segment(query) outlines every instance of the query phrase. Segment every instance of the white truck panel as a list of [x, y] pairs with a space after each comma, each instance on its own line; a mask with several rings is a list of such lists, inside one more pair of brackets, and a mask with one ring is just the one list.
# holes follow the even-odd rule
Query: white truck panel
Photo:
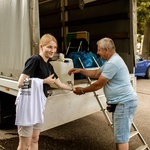
[[44, 126], [42, 130], [43, 131], [50, 129], [55, 127], [75, 120], [86, 116], [96, 112], [100, 111], [100, 107], [97, 102], [97, 101], [94, 97], [93, 93], [91, 93], [91, 92], [84, 95], [78, 96], [80, 95], [76, 95], [72, 92], [67, 93], [69, 94], [63, 93], [65, 94], [59, 94], [54, 96], [50, 96], [47, 100], [46, 107], [44, 115], [45, 115], [45, 121]]
[[[63, 90], [58, 89], [52, 91], [52, 96], [49, 96], [46, 103], [46, 107], [44, 115], [45, 115], [45, 122], [42, 131], [44, 131], [55, 127], [75, 120], [86, 116], [92, 114], [101, 110], [99, 105], [95, 97], [93, 92], [87, 93], [83, 95], [76, 95], [72, 92], [68, 92]], [[96, 91], [96, 95], [97, 94], [101, 97], [99, 98], [101, 101], [103, 106], [106, 107], [106, 99], [103, 93], [103, 89], [99, 89], [101, 90]], [[89, 85], [87, 81], [85, 80], [80, 80], [80, 82], [75, 82], [75, 86], [78, 86], [85, 87]], [[133, 73], [130, 75], [131, 79], [131, 83], [134, 89], [136, 90], [136, 78]]]
[[[58, 126], [69, 122], [86, 116], [94, 113], [100, 111], [100, 107], [95, 97], [94, 96], [93, 92], [87, 93], [83, 95], [76, 95], [71, 91], [64, 90], [60, 89], [51, 89], [52, 95], [47, 98], [44, 115], [45, 117], [45, 122], [42, 131], [44, 131]], [[2, 91], [16, 96], [18, 92], [17, 83], [17, 81], [16, 81], [5, 79], [0, 78], [0, 91]], [[89, 85], [88, 81], [85, 79], [83, 80], [81, 80], [75, 81], [75, 87], [78, 86], [85, 87]], [[103, 94], [103, 89], [101, 89], [96, 92], [96, 93], [102, 97], [100, 99], [105, 107], [106, 104], [106, 100], [104, 95]], [[136, 78], [131, 73], [131, 82], [134, 88], [136, 88]]]
[[9, 94], [16, 96], [17, 96], [18, 91], [17, 82], [17, 81], [7, 79], [1, 78], [0, 79], [0, 91], [2, 91]]

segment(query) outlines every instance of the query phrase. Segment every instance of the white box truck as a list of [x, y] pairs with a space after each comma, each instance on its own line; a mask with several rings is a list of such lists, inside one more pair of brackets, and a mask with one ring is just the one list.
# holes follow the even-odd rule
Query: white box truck
[[[8, 123], [15, 118], [15, 99], [18, 91], [17, 84], [18, 77], [19, 77], [24, 66], [24, 64], [27, 58], [32, 55], [38, 53], [38, 46], [39, 38], [45, 33], [52, 33], [58, 40], [59, 48], [59, 52], [65, 53], [67, 45], [66, 36], [69, 32], [87, 31], [89, 33], [90, 37], [89, 43], [90, 51], [96, 52], [96, 41], [105, 36], [109, 36], [115, 41], [118, 52], [124, 59], [131, 73], [133, 73], [134, 63], [134, 55], [136, 47], [136, 4], [135, 0], [113, 0], [93, 1], [63, 0], [38, 0], [0, 0], [0, 19], [1, 17], [0, 26], [0, 124]], [[49, 96], [47, 100], [45, 114], [45, 123], [43, 131], [94, 113], [101, 110], [92, 92], [81, 96], [77, 96], [71, 92], [55, 89], [54, 88], [52, 96]], [[86, 79], [74, 81], [76, 85], [86, 86], [89, 82]], [[97, 92], [103, 94], [102, 89]]]

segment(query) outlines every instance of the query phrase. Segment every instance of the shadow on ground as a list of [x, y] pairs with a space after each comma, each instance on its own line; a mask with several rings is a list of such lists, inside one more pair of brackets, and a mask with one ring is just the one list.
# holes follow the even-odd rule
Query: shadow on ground
[[[86, 141], [82, 141], [75, 139], [71, 140], [65, 139], [55, 139], [48, 136], [42, 135], [40, 136], [39, 145], [39, 150], [82, 150], [80, 149], [85, 150], [92, 150], [90, 149], [96, 150], [100, 149], [100, 147], [98, 148], [96, 144]], [[0, 150], [13, 150], [17, 149], [18, 141], [18, 137], [16, 137], [14, 138], [7, 139], [1, 140], [0, 141], [0, 146], [1, 144]], [[83, 148], [82, 146], [83, 144]]]

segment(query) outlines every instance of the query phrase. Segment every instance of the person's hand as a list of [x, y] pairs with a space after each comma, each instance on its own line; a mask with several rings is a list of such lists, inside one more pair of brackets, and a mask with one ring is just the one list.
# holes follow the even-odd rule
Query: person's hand
[[82, 68], [73, 68], [69, 70], [68, 73], [69, 75], [77, 73], [80, 73], [81, 69]]
[[50, 84], [55, 83], [56, 78], [54, 78], [54, 74], [53, 74], [48, 77], [44, 79], [43, 83], [46, 83], [50, 85]]
[[83, 88], [81, 87], [75, 87], [73, 90], [73, 92], [77, 95], [81, 95], [86, 93], [83, 92]]

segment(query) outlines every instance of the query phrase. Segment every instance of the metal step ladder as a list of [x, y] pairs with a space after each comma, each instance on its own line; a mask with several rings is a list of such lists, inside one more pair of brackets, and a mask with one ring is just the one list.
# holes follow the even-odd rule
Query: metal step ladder
[[[143, 137], [136, 126], [134, 122], [132, 122], [132, 127], [133, 131], [130, 132], [130, 139], [133, 137], [138, 136], [138, 137], [140, 140], [142, 144], [142, 145], [135, 149], [136, 150], [150, 150], [150, 149]], [[101, 110], [103, 113], [108, 122], [108, 127], [109, 125], [112, 129], [113, 131], [113, 125], [109, 115], [107, 114], [109, 113], [106, 108], [106, 106], [102, 103], [101, 99], [106, 96], [102, 95], [97, 95], [97, 94], [94, 90], [93, 94], [94, 92], [94, 97], [95, 97], [101, 109]], [[83, 64], [80, 58], [78, 58], [80, 63], [82, 67], [82, 68], [86, 69]], [[90, 85], [91, 83], [92, 85], [92, 82], [90, 78], [88, 76], [87, 79]], [[93, 58], [94, 62], [96, 63], [98, 67], [100, 67], [98, 63], [97, 62], [93, 56]]]

